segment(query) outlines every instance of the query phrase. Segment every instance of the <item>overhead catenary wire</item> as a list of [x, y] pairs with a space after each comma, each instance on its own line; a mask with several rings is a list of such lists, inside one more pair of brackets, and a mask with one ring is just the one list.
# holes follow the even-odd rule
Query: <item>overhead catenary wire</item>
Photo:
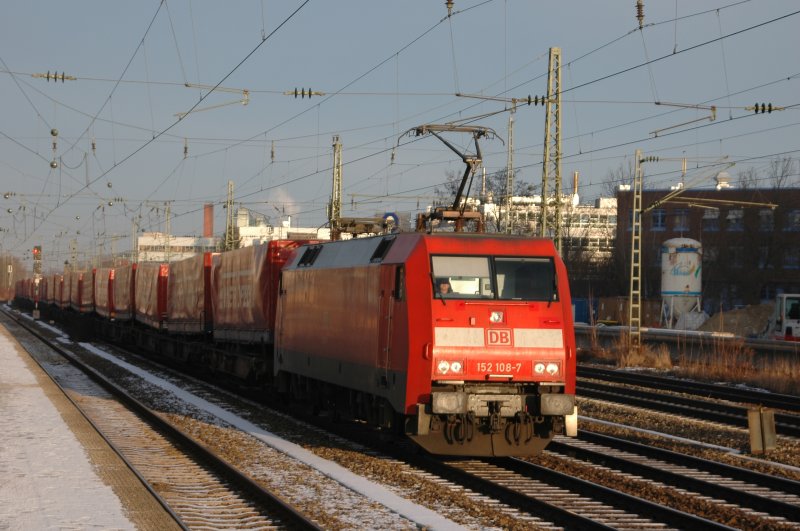
[[[130, 159], [149, 145], [161, 135], [176, 125], [181, 120], [179, 119], [157, 134], [154, 134], [152, 138], [118, 162], [115, 161], [111, 167], [100, 175], [65, 198], [64, 203], [72, 199], [81, 191], [87, 188], [104, 177], [120, 165]], [[79, 137], [81, 139], [92, 126], [94, 122], [110, 100], [119, 83], [117, 82], [108, 97], [104, 101], [102, 106], [92, 118], [89, 125]], [[242, 65], [248, 58], [252, 56], [267, 39], [264, 39], [222, 79], [216, 85], [220, 85]], [[270, 35], [272, 35], [280, 29], [311, 0], [306, 0], [289, 15]], [[159, 3], [159, 7], [151, 20], [145, 33], [147, 35], [161, 7]], [[136, 54], [135, 51], [123, 71], [120, 80], [123, 77]], [[55, 209], [48, 212], [41, 221], [44, 222], [52, 215]], [[203, 98], [201, 98], [195, 106], [199, 105]], [[144, 39], [143, 37], [139, 45], [140, 47]]]
[[[731, 4], [731, 6], [740, 4], [746, 2], [738, 2], [734, 4]], [[701, 14], [710, 12], [713, 10], [711, 10], [707, 11], [701, 12]], [[368, 93], [352, 93], [355, 94], [370, 94]], [[686, 18], [689, 16], [695, 16], [693, 15], [688, 15], [685, 17], [680, 17], [682, 18]], [[575, 59], [574, 61], [570, 61], [570, 64], [575, 62]], [[585, 55], [581, 57], [584, 57], [589, 54], [583, 54]], [[340, 91], [337, 93], [345, 93], [341, 91]], [[726, 7], [731, 7], [729, 6], [723, 6]], [[475, 6], [473, 7], [477, 7], [479, 6]], [[724, 8], [719, 8], [722, 9]]]
[[[308, 135], [308, 137], [314, 136], [318, 138], [319, 134], [325, 134], [318, 131], [316, 135], [312, 134]], [[294, 160], [299, 160], [292, 157], [290, 157], [285, 161], [290, 163]], [[320, 174], [325, 170], [319, 169], [321, 170], [317, 173]], [[589, 133], [585, 133], [586, 135], [594, 133], [592, 132], [587, 132]], [[374, 155], [379, 157], [382, 155], [380, 154], [379, 154]], [[231, 146], [227, 146], [227, 150], [231, 148]], [[265, 138], [268, 135], [264, 135]], [[402, 153], [401, 156], [402, 158]]]
[[[119, 166], [140, 152], [160, 136], [171, 129], [183, 119], [181, 117], [142, 145], [126, 156], [120, 161], [115, 163], [107, 170], [78, 191], [88, 187], [102, 178]], [[302, 8], [310, 2], [310, 0], [306, 0], [298, 7], [265, 39], [260, 42], [227, 74], [215, 85], [215, 87], [220, 85], [229, 77], [246, 61], [273, 35], [298, 13]], [[207, 96], [213, 92], [213, 88], [196, 103], [189, 112], [200, 104]], [[152, 25], [153, 21], [151, 21], [148, 31]], [[68, 198], [75, 196], [72, 193]], [[132, 57], [128, 64], [129, 65], [133, 59]], [[81, 137], [87, 132], [85, 130]], [[103, 107], [106, 107], [104, 102]]]
[[707, 41], [685, 48], [674, 53], [663, 55], [654, 59], [608, 74], [572, 87], [568, 87], [561, 92], [564, 93], [581, 89], [585, 87], [611, 78], [654, 63], [709, 45], [727, 38], [733, 37], [794, 16], [800, 14], [800, 9], [787, 14], [753, 25]]

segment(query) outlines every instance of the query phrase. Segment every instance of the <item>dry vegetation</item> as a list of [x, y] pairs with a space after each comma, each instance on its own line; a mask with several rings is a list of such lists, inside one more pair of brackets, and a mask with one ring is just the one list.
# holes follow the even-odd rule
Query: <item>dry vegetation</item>
[[626, 334], [622, 334], [611, 348], [595, 348], [583, 355], [584, 359], [613, 365], [619, 367], [639, 367], [667, 371], [680, 376], [709, 381], [724, 381], [745, 384], [762, 388], [778, 393], [800, 395], [800, 356], [758, 355], [741, 340], [715, 340], [697, 351], [686, 347], [680, 348], [677, 355], [671, 355], [668, 346], [661, 344], [655, 346], [644, 345], [638, 350], [633, 350], [628, 347], [628, 339]]
[[721, 380], [747, 384], [764, 388], [775, 392], [795, 395], [800, 394], [800, 359], [796, 357], [758, 355], [750, 348], [746, 347], [743, 340], [729, 341], [714, 341], [713, 348], [697, 354], [683, 351], [678, 355], [675, 373], [699, 379]]

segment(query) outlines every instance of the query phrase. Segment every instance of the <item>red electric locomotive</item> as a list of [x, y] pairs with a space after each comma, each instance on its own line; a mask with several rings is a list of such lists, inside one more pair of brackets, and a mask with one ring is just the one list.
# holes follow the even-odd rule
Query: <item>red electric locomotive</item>
[[401, 426], [407, 435], [432, 453], [456, 455], [532, 455], [542, 450], [555, 434], [572, 431], [575, 403], [576, 351], [566, 270], [551, 240], [478, 234], [403, 233], [386, 236], [302, 246], [282, 271], [277, 314], [274, 365], [277, 388], [295, 399], [309, 400], [317, 407], [329, 407], [384, 426]]

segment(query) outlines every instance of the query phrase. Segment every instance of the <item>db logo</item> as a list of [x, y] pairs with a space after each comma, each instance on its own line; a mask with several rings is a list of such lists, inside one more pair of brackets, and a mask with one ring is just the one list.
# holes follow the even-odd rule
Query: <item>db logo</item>
[[507, 329], [488, 329], [487, 332], [487, 345], [512, 345], [512, 337], [511, 330]]

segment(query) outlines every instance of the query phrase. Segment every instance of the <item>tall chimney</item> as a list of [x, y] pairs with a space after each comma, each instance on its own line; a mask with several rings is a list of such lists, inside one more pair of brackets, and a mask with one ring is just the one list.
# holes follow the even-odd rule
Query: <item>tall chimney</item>
[[577, 194], [578, 192], [578, 185], [579, 171], [575, 170], [573, 174], [573, 194]]
[[204, 205], [204, 215], [203, 238], [213, 238], [213, 203], [208, 203]]

